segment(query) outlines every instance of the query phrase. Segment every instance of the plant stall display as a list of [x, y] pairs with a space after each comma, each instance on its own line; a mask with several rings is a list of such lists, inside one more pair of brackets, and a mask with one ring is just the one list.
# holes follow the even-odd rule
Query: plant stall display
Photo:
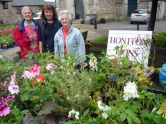
[[15, 123], [18, 124], [32, 124], [49, 123], [72, 124], [146, 124], [164, 124], [166, 121], [166, 97], [160, 94], [156, 94], [148, 91], [148, 87], [154, 83], [150, 79], [150, 74], [156, 70], [156, 68], [150, 67], [143, 67], [143, 64], [130, 62], [128, 57], [119, 55], [119, 57], [113, 59], [109, 59], [103, 55], [98, 61], [93, 54], [88, 55], [89, 61], [85, 63], [78, 69], [76, 65], [77, 62], [73, 54], [66, 55], [63, 59], [58, 57], [54, 58], [54, 56], [49, 53], [38, 53], [40, 54], [30, 55], [29, 60], [23, 61], [19, 61], [15, 63], [6, 60], [2, 57], [0, 57], [0, 80], [1, 89], [0, 100], [0, 123], [7, 124]]

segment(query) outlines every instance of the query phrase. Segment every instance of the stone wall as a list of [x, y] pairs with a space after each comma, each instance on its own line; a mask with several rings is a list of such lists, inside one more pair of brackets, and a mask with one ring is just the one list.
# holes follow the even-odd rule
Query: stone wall
[[[1, 3], [0, 4], [0, 24], [3, 25], [7, 25], [16, 24], [22, 19], [21, 14], [21, 8], [23, 7], [16, 7], [12, 6], [12, 2], [8, 2], [8, 9], [3, 9], [3, 7]], [[31, 7], [34, 13], [41, 11], [42, 7], [43, 6], [33, 6]]]
[[106, 20], [110, 20], [109, 19], [122, 16], [122, 12], [123, 0], [84, 0], [85, 10], [86, 19], [88, 20], [90, 17], [90, 16], [95, 14], [100, 18], [105, 18]]
[[157, 15], [157, 19], [161, 20], [164, 19], [166, 20], [166, 2], [162, 1], [159, 1], [158, 6]]
[[5, 25], [12, 24], [16, 23], [17, 18], [16, 14], [16, 12], [17, 14], [16, 9], [13, 8], [10, 1], [9, 3], [8, 1], [8, 9], [3, 9], [3, 7], [1, 3], [0, 4], [0, 18], [1, 22]]

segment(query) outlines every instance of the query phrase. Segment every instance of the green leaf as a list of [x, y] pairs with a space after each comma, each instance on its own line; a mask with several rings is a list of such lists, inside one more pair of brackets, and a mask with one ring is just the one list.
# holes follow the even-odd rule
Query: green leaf
[[24, 93], [26, 94], [20, 95], [21, 102], [22, 100], [23, 102], [29, 100], [30, 98], [30, 94], [28, 93]]
[[88, 115], [89, 111], [89, 109], [88, 109], [82, 114], [84, 115], [80, 118], [83, 119]]
[[72, 121], [74, 122], [70, 121], [71, 122], [60, 121], [59, 124], [77, 124], [79, 123]]
[[24, 115], [25, 115], [30, 112], [28, 111], [30, 110], [24, 110], [20, 112]]
[[129, 116], [127, 116], [127, 120], [128, 124], [133, 124], [132, 121], [131, 117]]
[[134, 123], [135, 122], [137, 124], [141, 124], [141, 122], [138, 117], [134, 116], [131, 116]]
[[120, 117], [120, 121], [123, 122], [125, 121], [127, 116], [126, 115], [125, 113], [121, 113]]
[[90, 122], [86, 123], [88, 124], [100, 124], [100, 122], [96, 121], [92, 121]]

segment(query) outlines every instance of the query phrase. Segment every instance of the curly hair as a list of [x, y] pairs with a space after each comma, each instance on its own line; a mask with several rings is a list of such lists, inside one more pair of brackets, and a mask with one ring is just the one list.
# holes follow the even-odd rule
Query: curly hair
[[45, 16], [45, 12], [44, 14], [45, 10], [52, 10], [53, 14], [53, 18], [56, 17], [57, 17], [57, 15], [56, 10], [54, 6], [50, 4], [47, 4], [43, 6], [41, 17], [42, 19], [47, 20]]

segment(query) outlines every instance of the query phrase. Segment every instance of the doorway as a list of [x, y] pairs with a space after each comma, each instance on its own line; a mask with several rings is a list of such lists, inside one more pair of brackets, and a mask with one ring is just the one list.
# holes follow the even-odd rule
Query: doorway
[[75, 19], [80, 19], [84, 20], [84, 9], [83, 0], [74, 0], [75, 12]]
[[137, 0], [128, 0], [128, 16], [131, 16], [132, 12], [137, 9]]

